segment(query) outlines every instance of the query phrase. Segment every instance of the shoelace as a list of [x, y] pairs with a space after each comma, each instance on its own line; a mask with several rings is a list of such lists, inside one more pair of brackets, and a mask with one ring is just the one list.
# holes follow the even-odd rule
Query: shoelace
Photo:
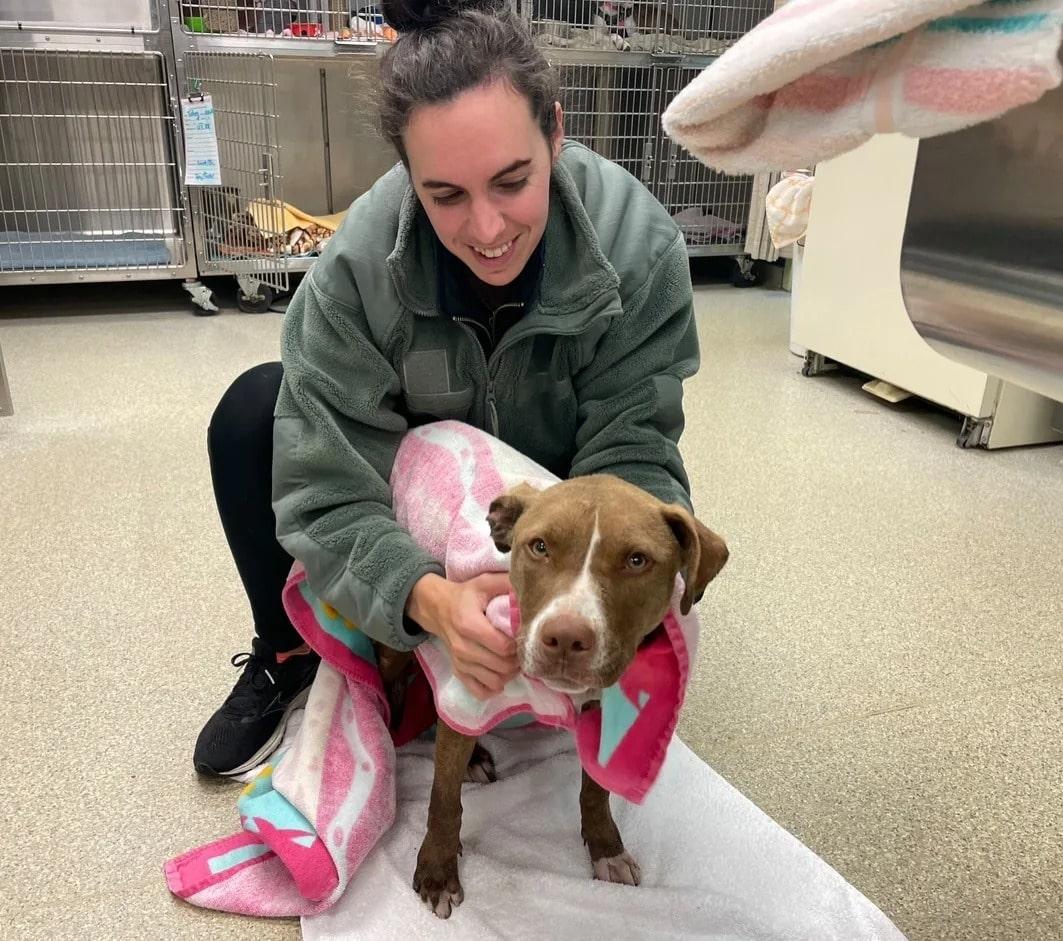
[[254, 653], [245, 651], [234, 655], [231, 659], [232, 666], [239, 668], [246, 668], [250, 663], [249, 678], [252, 686], [257, 690], [265, 689], [265, 683], [256, 681], [264, 675], [272, 685], [277, 686], [277, 681], [269, 669], [268, 661]]

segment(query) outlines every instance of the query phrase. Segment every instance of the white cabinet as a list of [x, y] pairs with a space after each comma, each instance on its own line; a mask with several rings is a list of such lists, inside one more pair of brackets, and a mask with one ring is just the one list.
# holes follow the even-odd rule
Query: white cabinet
[[920, 337], [907, 314], [901, 290], [900, 258], [918, 143], [901, 135], [883, 135], [817, 168], [810, 222], [794, 286], [791, 332], [792, 346], [806, 349], [806, 374], [816, 374], [827, 359], [838, 362], [964, 415], [960, 445], [994, 448], [1061, 440], [1063, 436], [1051, 426], [1057, 403], [1027, 390], [952, 361], [937, 353]]

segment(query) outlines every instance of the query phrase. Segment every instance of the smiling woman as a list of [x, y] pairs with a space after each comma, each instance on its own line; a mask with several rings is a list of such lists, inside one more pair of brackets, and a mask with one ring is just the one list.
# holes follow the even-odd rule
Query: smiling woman
[[510, 589], [503, 573], [456, 584], [394, 519], [390, 478], [398, 445], [410, 426], [452, 418], [489, 431], [562, 478], [605, 472], [624, 479], [666, 502], [689, 506], [689, 485], [677, 444], [683, 429], [682, 382], [698, 369], [698, 352], [686, 249], [675, 223], [642, 185], [619, 166], [564, 138], [555, 76], [515, 13], [495, 0], [385, 0], [384, 15], [401, 36], [385, 55], [381, 66], [381, 126], [401, 161], [350, 208], [346, 220], [291, 300], [282, 331], [282, 362], [258, 366], [237, 379], [217, 408], [209, 433], [211, 467], [220, 515], [252, 608], [257, 637], [233, 693], [206, 725], [196, 745], [195, 766], [204, 773], [235, 774], [262, 761], [281, 739], [287, 716], [305, 700], [317, 661], [288, 622], [279, 597], [293, 558], [304, 564], [311, 590], [369, 637], [397, 650], [411, 649], [432, 632], [444, 639], [460, 680], [478, 697], [497, 692], [518, 668], [513, 644], [483, 616], [487, 600]]
[[[494, 79], [469, 91], [454, 101], [423, 106], [415, 110], [404, 133], [411, 179], [433, 229], [443, 245], [469, 268], [475, 277], [495, 287], [509, 284], [526, 266], [542, 238], [548, 219], [551, 171], [561, 149], [561, 124], [558, 118], [552, 139], [545, 139], [526, 106], [522, 95], [503, 79]], [[480, 140], [476, 148], [454, 147], [454, 139]], [[482, 136], [482, 128], [493, 128], [491, 135]]]
[[524, 269], [542, 237], [547, 218], [551, 169], [558, 156], [562, 139], [562, 118], [555, 74], [508, 7], [499, 7], [490, 1], [460, 5], [411, 4], [409, 0], [387, 0], [384, 13], [404, 35], [403, 45], [390, 50], [381, 67], [381, 125], [385, 136], [393, 143], [409, 170], [414, 186], [439, 239], [483, 281], [494, 286], [508, 284]]

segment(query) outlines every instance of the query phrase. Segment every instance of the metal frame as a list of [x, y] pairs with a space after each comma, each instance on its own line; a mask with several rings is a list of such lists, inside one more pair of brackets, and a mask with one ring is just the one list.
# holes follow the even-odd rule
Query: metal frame
[[[645, 13], [641, 26], [626, 33], [600, 23], [558, 25], [563, 17], [595, 8], [572, 0], [512, 0], [516, 10], [536, 35], [560, 74], [567, 135], [584, 143], [637, 175], [676, 219], [686, 236], [690, 255], [745, 255], [753, 195], [752, 177], [722, 177], [689, 156], [660, 131], [660, 114], [692, 76], [772, 10], [773, 0], [637, 0], [627, 6]], [[264, 0], [213, 0], [195, 4], [181, 0], [171, 26], [182, 90], [194, 88], [197, 56], [255, 56], [261, 83], [275, 97], [259, 104], [263, 127], [250, 120], [251, 104], [239, 105], [236, 73], [241, 67], [237, 58], [218, 58], [213, 61], [230, 64], [234, 74], [215, 73], [215, 81], [201, 83], [205, 94], [221, 90], [214, 101], [244, 115], [240, 141], [258, 140], [258, 152], [252, 147], [223, 174], [229, 192], [245, 203], [264, 190], [280, 201], [284, 183], [276, 147], [276, 78], [269, 70], [291, 56], [326, 57], [342, 53], [380, 54], [376, 26], [356, 13], [368, 0], [352, 0], [353, 15], [347, 27], [345, 0]], [[240, 207], [204, 192], [194, 196], [197, 254], [203, 273], [235, 273], [245, 294], [256, 290], [258, 281], [274, 289], [286, 284], [287, 272], [306, 270], [316, 259], [264, 254], [238, 262], [217, 257], [206, 231], [212, 225], [216, 233], [230, 222], [224, 216]], [[259, 222], [263, 239], [275, 238], [274, 226]], [[348, 27], [352, 31], [349, 42], [335, 42]], [[188, 17], [198, 11], [202, 20], [194, 25]]]
[[513, 0], [517, 10], [532, 32], [544, 46], [582, 52], [600, 50], [633, 53], [718, 56], [773, 10], [773, 0], [589, 0]]
[[[707, 167], [673, 141], [661, 135], [666, 143], [657, 194], [658, 198], [679, 225], [685, 236], [689, 253], [695, 256], [745, 253], [753, 184], [752, 176], [725, 176]], [[685, 62], [664, 70], [665, 102], [669, 103], [702, 70]]]
[[[745, 255], [753, 198], [752, 177], [722, 178], [685, 153], [660, 131], [660, 115], [675, 94], [701, 69], [772, 10], [774, 0], [619, 0], [643, 15], [640, 26], [623, 31], [600, 23], [559, 25], [561, 18], [603, 7], [571, 0], [512, 0], [516, 10], [536, 35], [560, 74], [567, 136], [583, 142], [638, 176], [675, 218], [686, 236], [690, 255]], [[211, 0], [197, 3], [176, 1], [171, 26], [181, 93], [199, 89], [214, 96], [222, 153], [224, 190], [193, 190], [197, 260], [202, 273], [231, 273], [238, 278], [243, 296], [285, 289], [289, 272], [308, 270], [316, 258], [287, 256], [277, 245], [282, 225], [272, 218], [247, 220], [246, 204], [281, 201], [284, 185], [277, 125], [278, 70], [290, 57], [330, 58], [343, 55], [380, 55], [381, 23], [359, 13], [369, 0], [351, 0], [350, 20], [346, 0]], [[251, 257], [222, 256], [217, 249], [227, 229], [242, 232], [234, 216], [249, 223], [242, 231], [260, 244], [274, 244], [274, 253], [261, 252]], [[253, 102], [250, 86], [266, 90]], [[203, 73], [207, 62], [214, 66], [210, 76]]]
[[[143, 0], [145, 13], [128, 29], [115, 26], [114, 10], [130, 8], [130, 0], [101, 0], [95, 9], [70, 0], [55, 0], [52, 6], [75, 23], [21, 27], [0, 21], [0, 47], [11, 55], [50, 56], [60, 49], [76, 56], [103, 52], [98, 65], [132, 55], [152, 56], [165, 74], [159, 85], [171, 149], [165, 167], [178, 198], [168, 208], [180, 225], [174, 227], [175, 263], [170, 265], [0, 272], [0, 283], [37, 283], [183, 277], [196, 302], [210, 310], [210, 291], [193, 280], [197, 273], [235, 275], [246, 299], [286, 289], [290, 272], [307, 270], [316, 259], [272, 251], [283, 234], [279, 212], [284, 186], [277, 108], [279, 63], [300, 58], [329, 61], [359, 57], [369, 62], [381, 53], [386, 30], [362, 0], [332, 0]], [[680, 222], [692, 254], [742, 254], [745, 248], [739, 230], [752, 196], [748, 178], [721, 178], [684, 154], [659, 129], [659, 114], [687, 79], [771, 10], [770, 0], [593, 0], [511, 0], [561, 72], [570, 134], [636, 174]], [[199, 90], [214, 94], [224, 186], [216, 190], [182, 186], [183, 142], [179, 98]], [[635, 14], [636, 27], [593, 23], [580, 25], [570, 11], [591, 9], [599, 18], [618, 1]], [[573, 42], [572, 30], [598, 32], [596, 43]], [[197, 30], [236, 29], [228, 34]]]
[[0, 348], [0, 417], [6, 417], [14, 414], [14, 409], [2, 353], [2, 348]]
[[660, 114], [676, 94], [707, 62], [692, 63], [686, 58], [661, 57], [631, 53], [559, 53], [551, 49], [550, 58], [559, 75], [566, 136], [581, 142], [622, 166], [643, 182], [677, 222], [687, 241], [690, 256], [744, 255], [753, 186], [752, 176], [725, 177], [704, 166], [665, 135], [660, 126]]
[[[197, 0], [193, 2], [179, 0], [178, 9], [182, 26], [191, 32], [202, 35], [242, 35], [269, 38], [303, 38], [333, 40], [347, 38], [375, 38], [368, 18], [362, 23], [352, 23], [351, 0]], [[367, 2], [353, 5], [360, 7], [369, 6]]]
[[[750, 277], [748, 252], [757, 258], [766, 257], [754, 236], [763, 208], [752, 176], [725, 177], [706, 167], [665, 136], [660, 128], [660, 116], [677, 93], [700, 71], [774, 10], [774, 0], [512, 0], [516, 9], [561, 74], [563, 104], [569, 117], [565, 133], [611, 158], [618, 149], [622, 158], [617, 161], [642, 180], [678, 223], [685, 236], [690, 256], [733, 255], [740, 259], [740, 274]], [[586, 96], [595, 96], [598, 115], [592, 122], [584, 118]], [[641, 157], [632, 152], [633, 137], [640, 139]], [[632, 76], [637, 76], [638, 93], [632, 94]]]
[[[183, 96], [196, 92], [212, 95], [218, 131], [223, 187], [190, 187], [197, 263], [202, 274], [231, 274], [239, 280], [241, 307], [251, 310], [263, 309], [276, 292], [288, 290], [289, 274], [309, 270], [317, 256], [293, 256], [285, 253], [281, 204], [284, 198], [283, 135], [278, 125], [279, 70], [286, 61], [302, 59], [327, 62], [375, 59], [379, 54], [380, 31], [370, 24], [340, 39], [340, 30], [348, 19], [345, 0], [272, 0], [267, 6], [252, 5], [252, 0], [214, 0], [206, 4], [177, 3], [170, 23], [178, 82]], [[238, 33], [203, 33], [191, 28], [199, 25], [188, 19], [193, 7], [218, 19], [214, 26], [236, 26]], [[316, 26], [316, 35], [280, 36], [273, 27], [290, 23], [297, 12], [302, 23]], [[233, 241], [258, 245], [254, 253], [231, 252]]]
[[283, 175], [277, 127], [276, 83], [272, 56], [262, 53], [211, 51], [189, 51], [184, 58], [184, 78], [189, 91], [209, 93], [213, 99], [223, 186], [191, 188], [197, 258], [201, 274], [233, 274], [247, 297], [259, 296], [261, 284], [275, 291], [287, 291], [289, 283], [282, 217]]
[[166, 0], [153, 0], [149, 26], [115, 27], [41, 22], [29, 30], [0, 20], [0, 230], [23, 233], [10, 241], [6, 269], [0, 271], [0, 284], [45, 284], [194, 277], [196, 269], [189, 214], [180, 177], [181, 134]]

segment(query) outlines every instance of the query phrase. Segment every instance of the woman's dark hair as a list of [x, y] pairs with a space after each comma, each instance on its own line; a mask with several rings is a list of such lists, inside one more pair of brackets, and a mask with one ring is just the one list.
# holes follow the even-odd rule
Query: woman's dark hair
[[522, 22], [504, 0], [382, 0], [383, 19], [400, 34], [384, 55], [380, 70], [380, 121], [382, 133], [395, 147], [404, 163], [408, 162], [402, 136], [415, 106], [449, 101], [465, 91], [493, 80], [503, 80], [527, 99], [533, 117], [548, 140], [552, 140], [557, 125], [554, 105], [558, 95], [557, 77]]

